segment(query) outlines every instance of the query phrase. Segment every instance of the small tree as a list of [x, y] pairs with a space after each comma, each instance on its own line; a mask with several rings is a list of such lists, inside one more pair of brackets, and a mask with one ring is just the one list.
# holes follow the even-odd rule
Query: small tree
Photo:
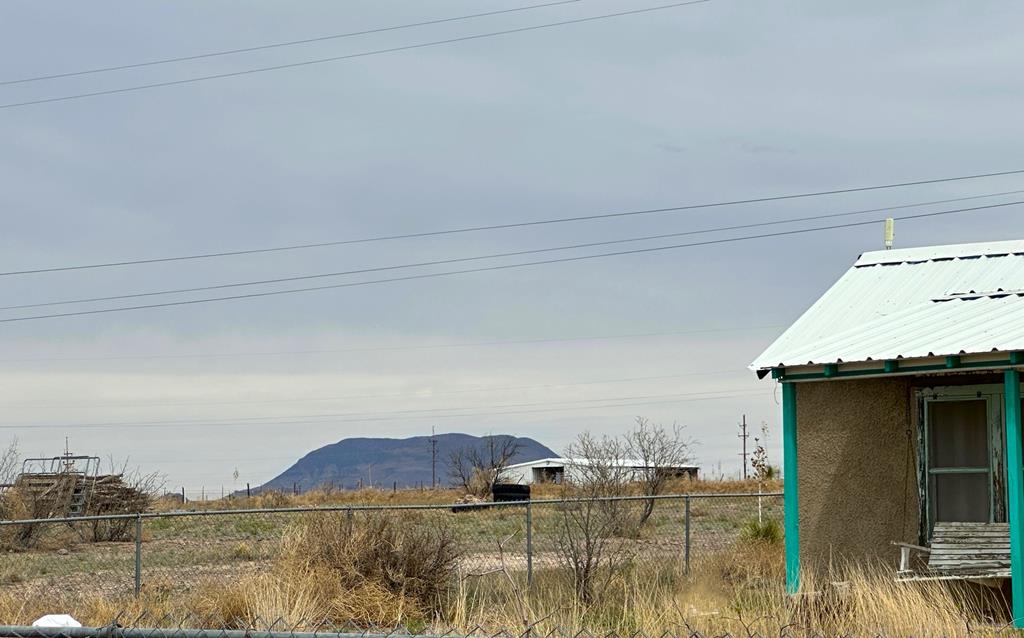
[[[678, 468], [691, 464], [693, 441], [684, 436], [684, 428], [674, 422], [669, 430], [660, 425], [651, 423], [648, 419], [638, 416], [635, 421], [636, 427], [623, 437], [623, 448], [631, 461], [638, 462], [639, 467], [634, 470], [632, 478], [639, 486], [643, 496], [656, 496], [664, 493], [670, 481], [677, 476]], [[644, 525], [654, 511], [655, 499], [644, 500], [639, 526]]]
[[768, 437], [768, 428], [767, 423], [762, 422], [761, 427], [761, 437], [755, 437], [754, 441], [755, 447], [751, 459], [751, 465], [755, 473], [755, 478], [758, 484], [758, 524], [763, 523], [762, 504], [762, 500], [761, 496], [765, 482], [774, 478], [775, 470], [769, 463], [766, 449], [764, 443]]
[[568, 458], [566, 483], [572, 486], [585, 498], [623, 496], [627, 494], [631, 477], [626, 464], [626, 446], [621, 439], [606, 436], [598, 438], [586, 431], [565, 449]]
[[484, 439], [483, 445], [471, 445], [453, 450], [449, 457], [449, 474], [453, 481], [468, 493], [481, 497], [485, 497], [490, 494], [493, 484], [500, 479], [511, 462], [521, 449], [521, 444], [515, 437], [487, 435]]
[[630, 476], [625, 468], [624, 457], [625, 447], [620, 439], [606, 436], [598, 438], [585, 431], [565, 451], [569, 459], [563, 493], [570, 501], [561, 508], [558, 522], [557, 551], [572, 577], [575, 594], [584, 604], [591, 604], [601, 596], [614, 577], [628, 562], [631, 557], [625, 545], [616, 542], [615, 537], [621, 536], [625, 528], [636, 528], [629, 520], [628, 510], [619, 502], [606, 498], [627, 495]]

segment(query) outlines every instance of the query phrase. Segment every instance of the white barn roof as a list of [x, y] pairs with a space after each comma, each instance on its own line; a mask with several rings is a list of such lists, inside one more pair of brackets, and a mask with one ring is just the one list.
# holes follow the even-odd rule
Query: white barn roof
[[[551, 457], [509, 465], [505, 469], [515, 469], [531, 467], [563, 467], [567, 465], [585, 466], [591, 464], [592, 460], [583, 458], [573, 458]], [[613, 464], [621, 467], [630, 468], [644, 468], [650, 467], [641, 460], [629, 459], [614, 459]], [[683, 465], [661, 466], [664, 467], [670, 467], [674, 469], [688, 469], [699, 468], [696, 465], [684, 464]]]
[[778, 367], [1024, 350], [1024, 241], [1004, 241], [871, 252], [865, 254], [811, 307], [749, 366], [758, 371]]

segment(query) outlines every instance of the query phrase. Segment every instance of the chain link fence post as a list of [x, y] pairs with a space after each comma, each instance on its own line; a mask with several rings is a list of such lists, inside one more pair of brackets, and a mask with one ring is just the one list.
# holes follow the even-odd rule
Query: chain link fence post
[[143, 518], [141, 513], [136, 515], [135, 524], [135, 548], [134, 583], [134, 592], [135, 598], [139, 596], [141, 592], [142, 547]]
[[690, 573], [691, 530], [691, 498], [689, 494], [684, 497], [684, 573], [688, 576]]
[[527, 566], [527, 586], [531, 588], [533, 581], [533, 535], [532, 512], [532, 502], [527, 502], [526, 507], [526, 544]]

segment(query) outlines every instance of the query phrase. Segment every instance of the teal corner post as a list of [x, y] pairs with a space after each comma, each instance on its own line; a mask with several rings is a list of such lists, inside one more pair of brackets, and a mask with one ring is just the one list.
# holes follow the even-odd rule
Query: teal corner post
[[1022, 434], [1021, 411], [1020, 374], [1018, 370], [1005, 370], [1004, 377], [1006, 438], [1007, 442], [1008, 502], [1008, 513], [1010, 533], [1012, 607], [1015, 627], [1024, 629], [1024, 473], [1022, 459]]
[[797, 444], [796, 384], [792, 382], [782, 382], [782, 393], [784, 454], [784, 521], [786, 569], [786, 586], [788, 594], [796, 594], [799, 589], [800, 561]]

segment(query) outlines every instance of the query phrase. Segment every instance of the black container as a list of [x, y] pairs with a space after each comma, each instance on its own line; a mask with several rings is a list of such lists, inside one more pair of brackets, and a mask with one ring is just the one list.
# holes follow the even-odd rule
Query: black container
[[505, 502], [526, 501], [530, 499], [530, 485], [496, 483], [492, 485], [493, 502]]

